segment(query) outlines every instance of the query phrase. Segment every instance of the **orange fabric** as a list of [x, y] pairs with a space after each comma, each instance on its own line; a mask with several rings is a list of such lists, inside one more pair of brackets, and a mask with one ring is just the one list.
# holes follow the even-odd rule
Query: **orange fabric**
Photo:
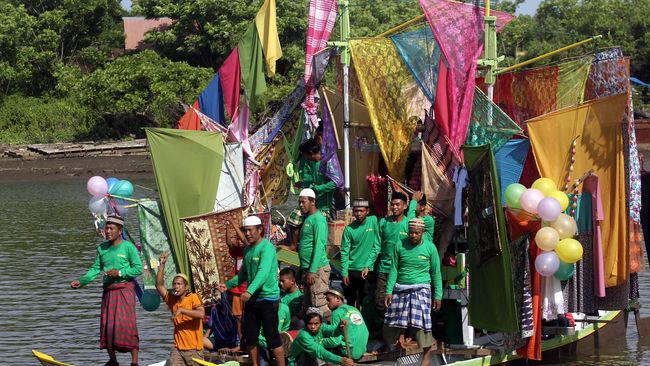
[[[182, 351], [189, 350], [203, 350], [203, 322], [201, 318], [193, 318], [185, 314], [181, 314], [173, 319], [174, 329], [173, 335], [175, 348]], [[191, 310], [203, 307], [202, 302], [198, 295], [194, 293], [189, 294], [180, 299], [169, 292], [163, 299], [173, 314], [180, 308]]]
[[183, 116], [182, 116], [177, 125], [177, 129], [192, 130], [202, 130], [201, 125], [200, 119], [195, 110], [199, 110], [200, 106], [199, 107], [199, 102], [200, 101], [196, 100], [193, 105], [194, 109], [189, 108]]
[[235, 293], [231, 292], [231, 300], [232, 298], [231, 308], [232, 314], [237, 317], [241, 317], [243, 314], [243, 308], [244, 306], [241, 297], [241, 293]]

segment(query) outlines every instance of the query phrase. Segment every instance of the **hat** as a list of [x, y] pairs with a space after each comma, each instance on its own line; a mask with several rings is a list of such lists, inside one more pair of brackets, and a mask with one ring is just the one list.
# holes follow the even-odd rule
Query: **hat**
[[258, 216], [247, 216], [243, 221], [242, 226], [257, 226], [262, 225], [262, 221], [261, 220]]
[[183, 278], [186, 282], [187, 284], [191, 284], [190, 283], [188, 276], [182, 273], [177, 273], [174, 277], [174, 278], [179, 277]]
[[306, 310], [305, 315], [306, 316], [312, 314], [317, 314], [322, 320], [323, 316], [323, 313], [319, 308], [315, 307], [310, 307]]
[[369, 202], [367, 199], [363, 198], [355, 198], [353, 202], [352, 207], [357, 208], [369, 208]]
[[115, 215], [109, 215], [106, 220], [106, 224], [110, 223], [118, 225], [123, 227], [124, 225], [124, 220], [121, 216]]
[[315, 193], [312, 189], [308, 188], [304, 189], [302, 189], [299, 195], [299, 197], [306, 197], [315, 199], [316, 197]]
[[325, 294], [329, 294], [328, 293], [339, 297], [340, 298], [344, 301], [345, 301], [345, 297], [342, 290], [338, 288], [329, 288], [325, 293]]
[[424, 229], [425, 227], [425, 221], [419, 218], [412, 218], [408, 223], [408, 227], [411, 228], [420, 228]]

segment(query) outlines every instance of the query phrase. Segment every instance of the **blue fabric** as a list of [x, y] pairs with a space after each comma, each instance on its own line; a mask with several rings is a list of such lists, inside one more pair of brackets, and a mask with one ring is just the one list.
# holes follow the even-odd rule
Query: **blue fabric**
[[642, 81], [637, 78], [633, 77], [630, 77], [630, 82], [632, 82], [634, 84], [640, 85], [646, 87], [650, 87], [650, 84]]
[[[421, 329], [429, 333], [432, 329], [431, 308], [431, 303], [432, 295], [429, 287], [424, 287], [417, 289], [408, 289], [404, 291], [394, 293], [391, 304], [386, 311], [385, 322], [389, 327], [402, 328], [409, 328], [409, 327]], [[396, 290], [400, 285], [396, 285]]]
[[226, 126], [224, 115], [224, 111], [225, 109], [223, 101], [223, 93], [218, 73], [215, 73], [215, 75], [211, 81], [199, 96], [199, 104], [200, 112], [222, 125]]
[[439, 65], [441, 58], [441, 50], [432, 34], [431, 30], [428, 25], [418, 30], [398, 34], [390, 37], [397, 49], [400, 56], [430, 102], [434, 104], [436, 93], [436, 89], [438, 77]]
[[529, 140], [525, 139], [511, 139], [495, 153], [496, 166], [500, 184], [501, 199], [502, 203], [505, 203], [504, 193], [507, 186], [513, 183], [518, 183], [520, 179], [527, 156], [530, 144]]
[[[592, 218], [593, 211], [592, 210], [592, 197], [590, 193], [584, 192], [579, 194], [576, 202], [576, 206], [577, 204], [575, 216], [574, 218], [577, 224], [578, 234], [591, 234], [592, 232], [593, 221]], [[572, 206], [574, 194], [568, 194], [570, 204], [564, 213], [571, 216]]]
[[212, 303], [210, 315], [210, 319], [208, 325], [212, 331], [214, 350], [226, 347], [233, 347], [239, 345], [239, 337], [237, 331], [237, 320], [233, 314], [227, 299], [227, 293], [223, 292], [220, 300]]

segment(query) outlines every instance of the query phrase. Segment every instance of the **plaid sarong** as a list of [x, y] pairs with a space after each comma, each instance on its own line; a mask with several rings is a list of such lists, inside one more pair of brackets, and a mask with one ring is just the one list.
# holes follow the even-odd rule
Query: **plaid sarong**
[[432, 329], [431, 308], [431, 294], [430, 285], [425, 284], [414, 286], [413, 285], [407, 286], [396, 284], [394, 290], [392, 302], [386, 312], [385, 318], [385, 322], [389, 327], [402, 328], [417, 328], [429, 333]]
[[135, 296], [134, 285], [133, 280], [125, 283], [117, 283], [105, 286], [102, 297], [100, 337], [100, 349], [106, 349], [121, 352], [128, 352], [134, 349], [139, 349], [139, 338], [136, 321]]

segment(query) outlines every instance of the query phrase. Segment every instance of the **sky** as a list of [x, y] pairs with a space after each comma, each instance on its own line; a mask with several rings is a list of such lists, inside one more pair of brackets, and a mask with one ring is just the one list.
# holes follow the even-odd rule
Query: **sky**
[[525, 14], [530, 15], [534, 15], [535, 12], [541, 1], [542, 0], [526, 0], [524, 3], [519, 6], [516, 12], [516, 15]]
[[121, 0], [121, 4], [124, 9], [129, 10], [131, 9], [132, 0]]

